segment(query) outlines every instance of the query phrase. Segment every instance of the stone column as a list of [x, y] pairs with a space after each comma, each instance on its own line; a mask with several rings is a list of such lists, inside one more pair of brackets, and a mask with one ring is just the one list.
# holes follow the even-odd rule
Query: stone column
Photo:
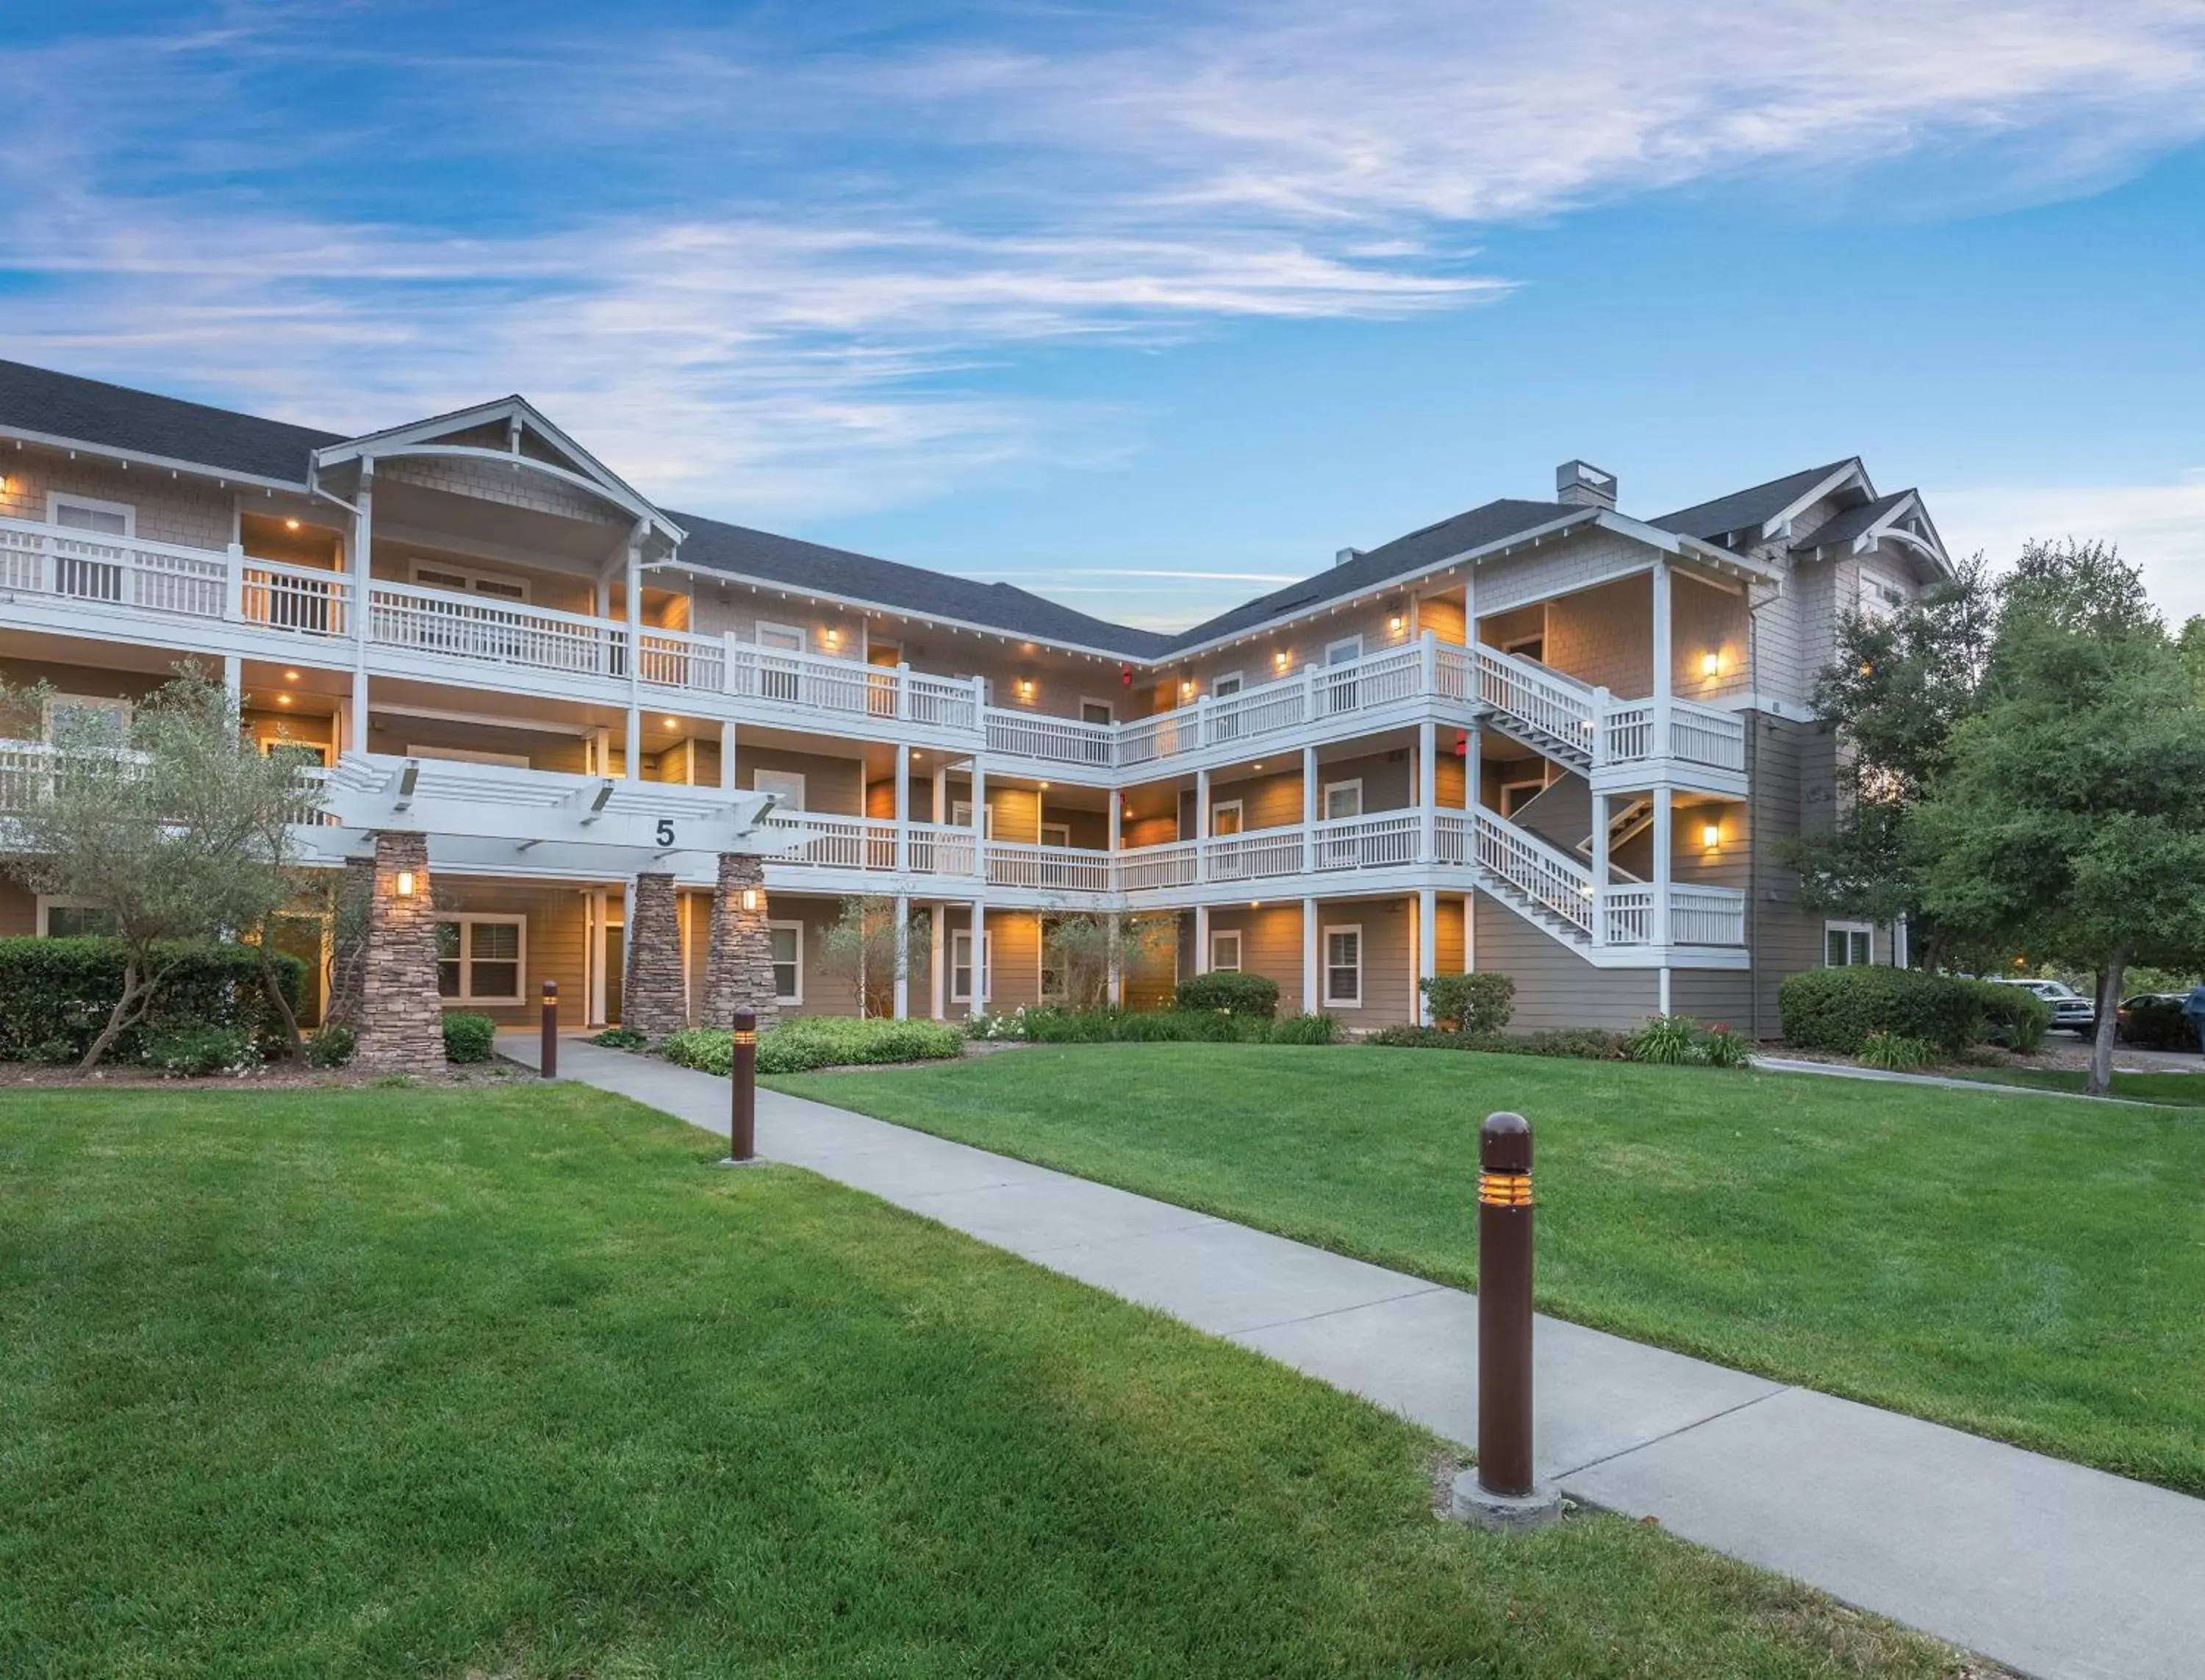
[[438, 991], [436, 932], [425, 835], [414, 832], [378, 831], [373, 835], [374, 854], [356, 1029], [358, 1038], [354, 1066], [361, 1072], [441, 1074], [446, 1066], [442, 1030], [443, 1008]]
[[671, 873], [651, 872], [635, 876], [626, 935], [626, 972], [622, 1003], [623, 1025], [639, 1030], [655, 1040], [688, 1026], [675, 878]]
[[[707, 982], [700, 1025], [728, 1028], [738, 1007], [755, 1010], [761, 1030], [777, 1022], [776, 989], [773, 976], [767, 904], [761, 858], [752, 854], [723, 853], [719, 857], [717, 882], [712, 901]], [[744, 892], [754, 893], [754, 909], [743, 909]]]

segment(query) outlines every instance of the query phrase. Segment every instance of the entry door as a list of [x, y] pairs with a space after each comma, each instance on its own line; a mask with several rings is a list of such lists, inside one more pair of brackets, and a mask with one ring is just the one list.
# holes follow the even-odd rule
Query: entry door
[[620, 925], [609, 925], [603, 930], [603, 971], [605, 978], [605, 1019], [608, 1024], [618, 1023], [622, 1018], [621, 1004], [624, 974], [624, 928]]

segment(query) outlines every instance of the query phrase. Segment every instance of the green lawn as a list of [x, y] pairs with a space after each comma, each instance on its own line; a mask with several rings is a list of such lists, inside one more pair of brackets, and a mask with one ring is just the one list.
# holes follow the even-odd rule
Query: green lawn
[[[2205, 1107], [2205, 1073], [2168, 1072], [2115, 1072], [2111, 1094], [2118, 1098], [2178, 1107]], [[2087, 1077], [2082, 1071], [2024, 1068], [1951, 1070], [1952, 1076], [1988, 1083], [2018, 1085], [2078, 1094], [2083, 1090]]]
[[1533, 1540], [1497, 1541], [1430, 1517], [1434, 1443], [1412, 1428], [1256, 1357], [794, 1170], [716, 1171], [714, 1140], [617, 1100], [571, 1086], [553, 1090], [10, 1094], [0, 1110], [0, 1674], [15, 1677], [1079, 1676], [1917, 1677], [1957, 1672], [1949, 1653], [1622, 1520], [1584, 1517]]
[[2205, 1494], [2205, 1119], [2192, 1113], [1782, 1074], [1655, 1068], [1436, 1051], [1177, 1045], [1040, 1048], [918, 1071], [814, 1075], [776, 1084], [972, 1143], [1121, 1185], [1453, 1284], [1475, 1281], [1471, 1216], [1477, 1125], [1490, 1109], [1519, 1107], [1533, 1121], [1538, 1160], [1540, 1305], [1575, 1321]]

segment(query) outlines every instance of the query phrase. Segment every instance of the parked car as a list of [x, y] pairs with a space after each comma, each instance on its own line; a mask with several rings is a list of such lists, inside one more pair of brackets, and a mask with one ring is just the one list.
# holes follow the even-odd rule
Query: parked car
[[2030, 991], [2047, 1002], [2052, 1011], [2052, 1030], [2071, 1031], [2087, 1038], [2095, 1034], [2096, 1016], [2094, 1000], [2077, 993], [2063, 982], [2055, 980], [1998, 977], [1994, 983], [2018, 987]]
[[2143, 1048], [2193, 1050], [2198, 1047], [2196, 1029], [2183, 1011], [2186, 993], [2149, 993], [2132, 995], [2119, 1003], [2116, 1013], [2116, 1036], [2120, 1042]]

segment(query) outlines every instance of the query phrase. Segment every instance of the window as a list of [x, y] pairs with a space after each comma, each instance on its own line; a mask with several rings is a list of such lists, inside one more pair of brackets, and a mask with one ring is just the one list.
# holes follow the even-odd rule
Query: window
[[1212, 698], [1224, 698], [1240, 694], [1244, 686], [1244, 673], [1236, 671], [1217, 676], [1211, 684]]
[[776, 795], [779, 810], [800, 810], [805, 808], [806, 777], [803, 773], [759, 769], [753, 770], [753, 788], [755, 792]]
[[1239, 972], [1242, 966], [1242, 934], [1238, 929], [1212, 931], [1209, 968], [1213, 971]]
[[281, 754], [298, 755], [298, 762], [327, 767], [330, 762], [330, 747], [324, 744], [303, 740], [284, 736], [268, 736], [261, 739], [259, 745], [263, 757], [272, 757]]
[[1505, 817], [1512, 817], [1544, 791], [1547, 784], [1542, 778], [1502, 781], [1499, 788], [1501, 814]]
[[442, 561], [414, 561], [412, 567], [412, 581], [419, 585], [478, 595], [515, 603], [526, 603], [530, 597], [530, 586], [526, 579]]
[[1825, 924], [1826, 966], [1869, 965], [1872, 961], [1873, 928], [1868, 923], [1829, 922]]
[[1214, 803], [1211, 811], [1210, 834], [1214, 836], [1227, 836], [1239, 835], [1244, 832], [1244, 804], [1239, 799]]
[[[959, 800], [952, 802], [951, 822], [953, 826], [970, 828], [972, 825], [972, 808], [970, 800]], [[986, 829], [984, 838], [994, 839], [996, 831], [996, 812], [993, 805], [989, 805], [985, 812]]]
[[1325, 662], [1328, 666], [1337, 665], [1359, 660], [1363, 656], [1363, 638], [1359, 634], [1334, 641], [1327, 644]]
[[1110, 702], [1082, 698], [1080, 703], [1080, 715], [1083, 721], [1091, 724], [1108, 725], [1114, 721], [1113, 706]]
[[767, 924], [776, 1003], [799, 1006], [803, 1000], [802, 941], [803, 924], [797, 921], [772, 921]]
[[134, 508], [130, 505], [51, 492], [48, 498], [48, 522], [62, 527], [110, 536], [131, 537], [134, 535]]
[[1043, 822], [1039, 826], [1039, 840], [1043, 846], [1068, 848], [1071, 843], [1069, 825], [1066, 823]]
[[1325, 945], [1324, 1003], [1328, 1006], [1359, 1006], [1361, 1000], [1361, 927], [1357, 925], [1328, 927], [1323, 930]]
[[525, 917], [515, 915], [462, 915], [439, 917], [437, 926], [439, 995], [449, 1001], [514, 1004], [521, 1002], [525, 946]]
[[1501, 650], [1505, 653], [1536, 662], [1543, 662], [1544, 639], [1543, 632], [1516, 638], [1501, 644]]
[[801, 653], [807, 650], [807, 638], [802, 628], [760, 620], [756, 626], [756, 642], [758, 646], [777, 651]]
[[[970, 929], [952, 932], [950, 942], [950, 994], [952, 1001], [972, 1003], [972, 937]], [[992, 994], [992, 933], [983, 937], [981, 994], [978, 1002], [984, 1003]]]
[[112, 911], [80, 901], [39, 897], [37, 905], [40, 935], [51, 938], [113, 937], [116, 929]]
[[66, 733], [80, 742], [121, 744], [126, 739], [133, 710], [128, 701], [54, 693], [44, 701], [42, 723], [45, 740], [50, 744], [56, 740], [57, 732]]
[[1363, 814], [1363, 781], [1359, 779], [1325, 783], [1322, 789], [1322, 814], [1326, 820], [1356, 817]]

